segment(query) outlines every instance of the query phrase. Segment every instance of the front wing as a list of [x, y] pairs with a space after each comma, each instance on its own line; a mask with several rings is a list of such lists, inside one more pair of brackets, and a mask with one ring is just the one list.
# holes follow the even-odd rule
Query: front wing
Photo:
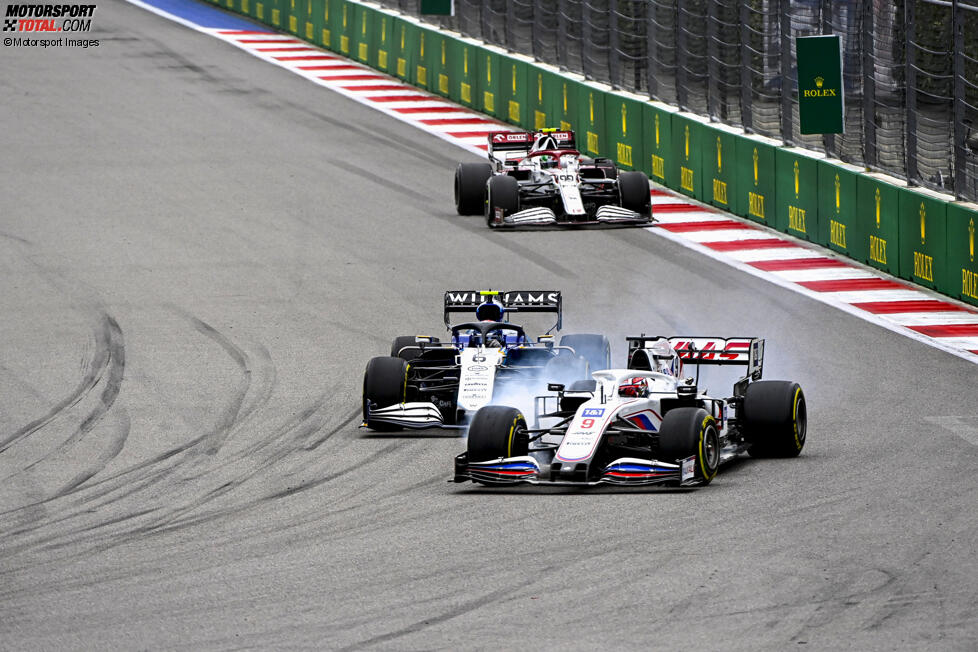
[[455, 457], [455, 473], [453, 481], [457, 483], [471, 481], [489, 485], [506, 485], [525, 484], [563, 486], [595, 486], [604, 484], [637, 486], [663, 484], [671, 484], [681, 486], [694, 486], [702, 483], [695, 476], [695, 456], [673, 463], [633, 458], [621, 458], [607, 465], [596, 480], [578, 479], [542, 467], [533, 456], [521, 456], [469, 463], [466, 452]]

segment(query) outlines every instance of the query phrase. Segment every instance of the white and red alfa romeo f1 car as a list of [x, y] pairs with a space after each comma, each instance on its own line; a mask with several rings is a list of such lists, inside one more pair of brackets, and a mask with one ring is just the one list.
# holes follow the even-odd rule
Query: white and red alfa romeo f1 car
[[548, 129], [537, 132], [493, 132], [488, 135], [488, 163], [460, 163], [456, 169], [454, 187], [457, 212], [462, 215], [484, 214], [490, 228], [523, 226], [601, 224], [646, 224], [652, 221], [649, 178], [641, 171], [620, 171], [610, 159], [585, 157], [576, 149], [574, 132]]

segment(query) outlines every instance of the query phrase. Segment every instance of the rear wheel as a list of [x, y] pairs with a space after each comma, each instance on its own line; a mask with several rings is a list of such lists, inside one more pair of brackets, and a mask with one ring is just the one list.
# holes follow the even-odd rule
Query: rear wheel
[[486, 220], [491, 229], [496, 227], [495, 218], [500, 210], [503, 216], [510, 215], [518, 211], [520, 203], [519, 192], [519, 185], [516, 179], [507, 175], [497, 175], [489, 179], [488, 186], [488, 193], [486, 199]]
[[709, 483], [715, 476], [719, 467], [720, 457], [720, 447], [719, 434], [715, 419], [702, 408], [683, 407], [673, 409], [666, 413], [659, 430], [659, 449], [658, 458], [665, 462], [673, 462], [695, 456], [695, 477], [705, 484]]
[[363, 418], [369, 428], [379, 431], [392, 431], [401, 430], [400, 426], [387, 423], [372, 421], [368, 419], [368, 404], [372, 404], [378, 409], [405, 402], [409, 365], [404, 359], [393, 357], [375, 357], [368, 362], [364, 376], [362, 400]]
[[650, 186], [648, 177], [642, 171], [624, 171], [619, 173], [618, 182], [622, 208], [628, 209], [645, 216], [651, 216]]
[[758, 381], [748, 385], [743, 402], [743, 425], [745, 437], [751, 445], [749, 452], [754, 457], [793, 457], [799, 455], [805, 444], [807, 433], [807, 405], [803, 391], [797, 383], [786, 381]]
[[469, 462], [482, 462], [502, 458], [528, 455], [528, 437], [526, 421], [521, 412], [515, 408], [504, 406], [486, 406], [478, 410], [472, 420], [468, 432], [467, 449]]
[[567, 346], [573, 349], [577, 355], [587, 359], [591, 372], [611, 368], [611, 346], [607, 337], [599, 334], [569, 334], [561, 337], [559, 346]]
[[486, 191], [486, 183], [492, 175], [492, 166], [487, 163], [460, 163], [456, 169], [454, 185], [455, 202], [458, 215], [478, 215], [483, 211]]

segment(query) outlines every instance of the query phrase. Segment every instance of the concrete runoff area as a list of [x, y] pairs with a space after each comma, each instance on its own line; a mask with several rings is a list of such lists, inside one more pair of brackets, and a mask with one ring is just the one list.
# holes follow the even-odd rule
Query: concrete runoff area
[[[0, 330], [4, 340], [0, 392], [0, 648], [232, 648], [403, 649], [514, 648], [534, 634], [562, 648], [687, 646], [780, 649], [798, 644], [869, 649], [972, 648], [978, 637], [973, 616], [978, 455], [973, 439], [977, 366], [740, 271], [642, 230], [492, 233], [479, 217], [458, 217], [451, 201], [456, 161], [478, 158], [218, 42], [124, 3], [96, 15], [97, 49], [4, 49], [4, 209], [0, 218]], [[448, 433], [377, 435], [358, 430], [362, 368], [399, 334], [441, 334], [441, 295], [446, 288], [559, 287], [565, 294], [565, 332], [606, 332], [622, 364], [625, 335], [645, 333], [751, 335], [767, 338], [765, 377], [798, 380], [808, 395], [810, 437], [801, 458], [740, 462], [700, 491], [485, 489], [446, 483], [464, 441]], [[726, 378], [705, 384], [718, 395], [730, 390]]]

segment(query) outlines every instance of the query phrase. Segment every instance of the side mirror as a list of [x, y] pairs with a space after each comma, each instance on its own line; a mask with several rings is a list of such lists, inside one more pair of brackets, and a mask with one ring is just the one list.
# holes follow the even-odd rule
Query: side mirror
[[549, 383], [547, 387], [550, 392], [562, 393], [565, 388], [565, 384], [555, 383]]

